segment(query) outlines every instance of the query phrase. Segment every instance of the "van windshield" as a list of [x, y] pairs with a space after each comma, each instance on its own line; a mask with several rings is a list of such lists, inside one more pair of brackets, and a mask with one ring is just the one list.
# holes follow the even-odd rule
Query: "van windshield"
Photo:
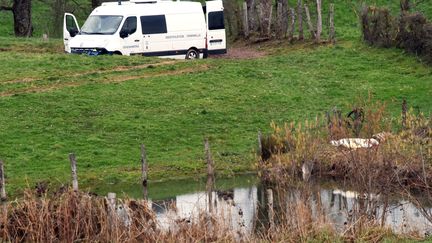
[[121, 16], [116, 16], [96, 15], [92, 15], [87, 19], [83, 26], [81, 30], [81, 34], [98, 34], [107, 35], [114, 34], [117, 30], [121, 22], [123, 17]]

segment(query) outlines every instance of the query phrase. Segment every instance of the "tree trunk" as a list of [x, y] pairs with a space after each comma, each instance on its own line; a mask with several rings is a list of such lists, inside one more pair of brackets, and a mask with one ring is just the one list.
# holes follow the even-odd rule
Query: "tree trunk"
[[31, 0], [14, 0], [13, 8], [14, 22], [14, 28], [15, 36], [20, 37], [28, 37], [32, 36], [33, 29], [32, 25], [31, 16]]
[[52, 37], [56, 37], [57, 38], [62, 37], [63, 25], [63, 15], [66, 11], [66, 4], [65, 0], [54, 0], [52, 4], [51, 14], [53, 23], [51, 27], [52, 28], [50, 34]]
[[257, 21], [256, 0], [246, 0], [247, 8], [247, 12], [249, 31], [252, 32], [257, 31], [258, 26]]
[[311, 19], [309, 9], [307, 5], [307, 4], [304, 5], [305, 11], [305, 12], [307, 19], [308, 27], [311, 35], [311, 39], [315, 39], [315, 34], [316, 36], [315, 32]]
[[316, 0], [317, 4], [317, 21], [316, 38], [316, 42], [319, 43], [321, 42], [322, 24], [322, 0]]
[[16, 37], [28, 37], [32, 36], [33, 29], [31, 19], [31, 0], [14, 0], [13, 5], [12, 7], [8, 6], [0, 6], [0, 11], [12, 11], [14, 19], [14, 32]]
[[295, 10], [294, 8], [290, 8], [290, 22], [288, 38], [290, 43], [293, 43], [294, 39], [295, 25]]
[[335, 43], [335, 32], [334, 15], [334, 4], [332, 3], [330, 4], [329, 17], [329, 42], [333, 44]]
[[298, 12], [298, 24], [299, 40], [303, 40], [304, 39], [303, 24], [303, 5], [302, 0], [298, 0], [298, 4], [297, 8]]
[[270, 0], [261, 0], [260, 3], [260, 28], [262, 36], [264, 36], [269, 37], [269, 33], [268, 30], [270, 29], [271, 25], [272, 4], [272, 1]]

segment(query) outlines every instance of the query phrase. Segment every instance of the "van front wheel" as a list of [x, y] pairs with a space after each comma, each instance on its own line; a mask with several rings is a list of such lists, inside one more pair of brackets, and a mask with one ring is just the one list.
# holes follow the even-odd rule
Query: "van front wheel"
[[186, 54], [186, 59], [197, 59], [199, 58], [199, 54], [197, 50], [195, 49], [189, 49]]

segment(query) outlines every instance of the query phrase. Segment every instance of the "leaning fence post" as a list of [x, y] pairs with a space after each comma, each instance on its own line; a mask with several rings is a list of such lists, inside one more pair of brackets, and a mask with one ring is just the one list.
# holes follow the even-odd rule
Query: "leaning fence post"
[[141, 144], [141, 165], [142, 179], [143, 193], [143, 197], [146, 201], [148, 197], [147, 182], [148, 172], [147, 174], [148, 168], [145, 146], [144, 144]]
[[268, 209], [269, 227], [269, 231], [273, 230], [274, 228], [274, 213], [273, 204], [274, 206], [273, 197], [273, 193], [272, 189], [267, 189], [267, 197], [268, 205], [267, 203]]
[[6, 195], [5, 184], [4, 169], [4, 165], [3, 160], [0, 159], [0, 200], [2, 201], [6, 201], [7, 197]]
[[335, 32], [334, 15], [334, 4], [332, 3], [330, 4], [329, 15], [329, 42], [333, 44], [335, 43]]
[[304, 4], [305, 12], [307, 20], [308, 27], [311, 35], [311, 39], [315, 39], [315, 31], [312, 23], [309, 9], [307, 5], [308, 4]]
[[214, 161], [212, 160], [209, 142], [207, 137], [204, 141], [205, 154], [207, 166], [207, 182], [206, 186], [208, 197], [209, 212], [212, 212], [213, 208], [212, 207], [212, 194], [214, 187]]
[[75, 153], [70, 153], [69, 156], [70, 161], [71, 165], [72, 183], [73, 190], [76, 192], [78, 191], [78, 182], [77, 173], [76, 158], [74, 154]]

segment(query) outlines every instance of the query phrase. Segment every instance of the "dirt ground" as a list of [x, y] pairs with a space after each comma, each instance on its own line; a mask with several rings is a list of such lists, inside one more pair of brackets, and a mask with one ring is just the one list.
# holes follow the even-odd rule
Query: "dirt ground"
[[210, 55], [210, 58], [215, 58], [234, 59], [251, 59], [260, 58], [266, 56], [267, 54], [266, 52], [260, 51], [253, 48], [242, 46], [235, 46], [233, 47], [228, 47], [227, 52], [227, 54], [217, 55]]

